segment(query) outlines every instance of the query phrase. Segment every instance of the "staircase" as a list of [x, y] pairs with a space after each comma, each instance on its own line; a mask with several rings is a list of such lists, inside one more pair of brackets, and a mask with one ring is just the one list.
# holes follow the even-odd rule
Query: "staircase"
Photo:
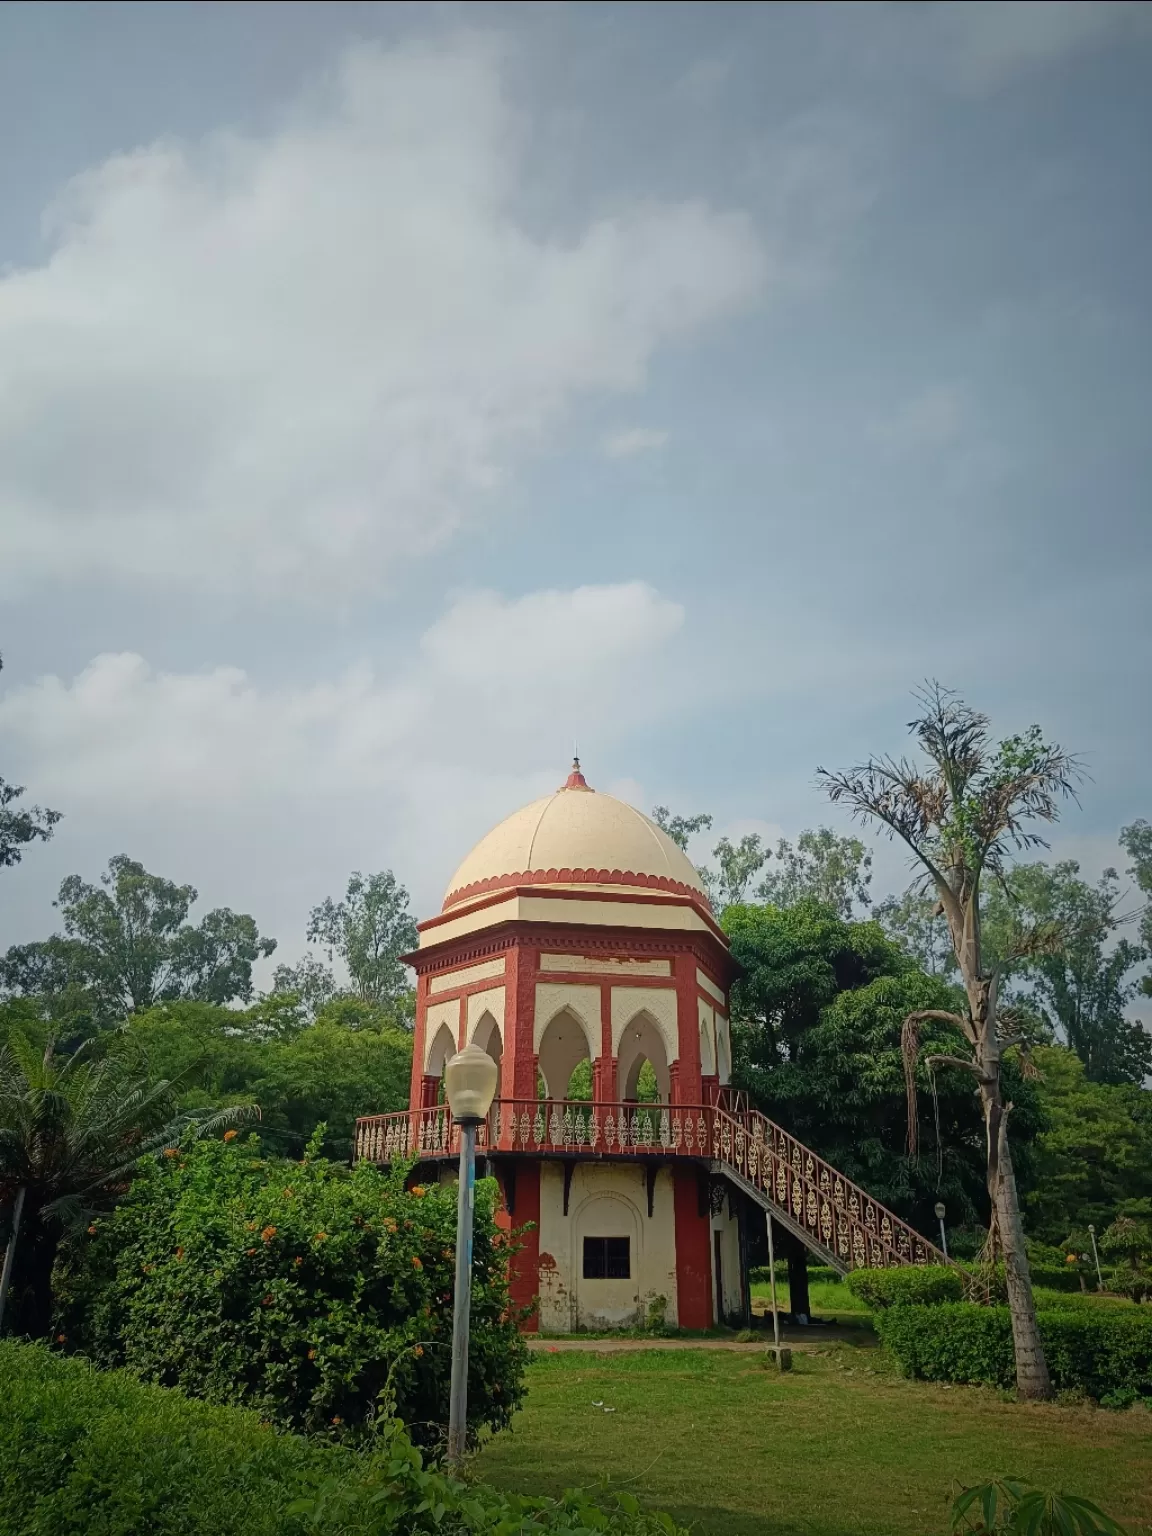
[[[627, 1102], [496, 1100], [477, 1137], [477, 1152], [490, 1157], [505, 1155], [660, 1160], [683, 1157], [706, 1163], [802, 1241], [822, 1261], [843, 1274], [853, 1269], [948, 1263], [942, 1251], [793, 1137], [739, 1099], [732, 1098], [720, 1105], [668, 1105]], [[355, 1159], [384, 1163], [401, 1158], [435, 1160], [458, 1157], [459, 1138], [446, 1105], [360, 1119], [356, 1128]]]

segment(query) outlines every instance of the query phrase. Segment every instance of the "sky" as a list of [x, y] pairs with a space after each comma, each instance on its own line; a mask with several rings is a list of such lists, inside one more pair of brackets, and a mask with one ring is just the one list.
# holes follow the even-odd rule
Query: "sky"
[[[639, 804], [713, 814], [715, 835], [849, 825], [816, 789], [815, 771], [903, 747], [919, 681], [938, 677], [1010, 733], [1031, 723], [1082, 755], [1091, 778], [1052, 841], [1093, 875], [1116, 862], [1118, 828], [1152, 811], [1149, 663], [1152, 658], [1152, 197], [1152, 7], [1123, 3], [821, 4], [2, 4], [0, 9], [0, 773], [64, 815], [53, 841], [0, 875], [0, 948], [47, 934], [59, 880], [123, 853], [257, 919], [288, 961], [303, 953], [307, 911], [358, 870], [393, 868], [428, 916], [469, 847], [502, 816], [563, 781], [576, 742], [590, 783]], [[876, 844], [876, 895], [908, 882], [902, 856]]]

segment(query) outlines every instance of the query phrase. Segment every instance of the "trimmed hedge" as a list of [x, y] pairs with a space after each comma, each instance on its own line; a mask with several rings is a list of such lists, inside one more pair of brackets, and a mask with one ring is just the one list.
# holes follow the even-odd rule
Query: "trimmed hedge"
[[958, 1269], [944, 1266], [908, 1266], [895, 1268], [854, 1270], [845, 1279], [850, 1292], [875, 1312], [898, 1306], [928, 1306], [946, 1302], [959, 1302], [963, 1295], [963, 1275]]
[[[875, 1329], [906, 1375], [927, 1379], [1010, 1388], [1016, 1382], [1010, 1316], [1008, 1307], [987, 1307], [962, 1302], [931, 1306], [895, 1305], [877, 1313]], [[1118, 1407], [1139, 1398], [1152, 1399], [1152, 1316], [1138, 1311], [1065, 1306], [1038, 1311], [1040, 1332], [1052, 1379], [1057, 1390], [1080, 1393]]]
[[688, 1536], [666, 1515], [642, 1514], [634, 1497], [624, 1492], [598, 1505], [579, 1492], [557, 1500], [519, 1497], [428, 1470], [398, 1422], [382, 1423], [368, 1451], [273, 1430], [251, 1411], [193, 1402], [175, 1390], [144, 1385], [122, 1371], [98, 1372], [86, 1361], [51, 1354], [43, 1347], [5, 1341], [0, 1350], [0, 1536], [237, 1536], [426, 1536], [603, 1531], [615, 1536]]

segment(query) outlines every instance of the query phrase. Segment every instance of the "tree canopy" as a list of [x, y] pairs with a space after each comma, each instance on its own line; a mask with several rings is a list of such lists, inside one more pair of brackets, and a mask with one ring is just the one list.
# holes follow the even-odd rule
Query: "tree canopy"
[[[12, 866], [20, 862], [27, 846], [36, 841], [46, 841], [51, 838], [55, 827], [62, 818], [61, 812], [33, 805], [20, 807], [14, 803], [25, 794], [25, 786], [10, 783], [0, 776], [0, 868]], [[4, 668], [0, 656], [0, 671]]]
[[357, 871], [350, 876], [343, 900], [337, 902], [329, 897], [311, 911], [308, 926], [308, 940], [326, 948], [330, 963], [338, 956], [348, 971], [354, 993], [365, 1003], [383, 1004], [398, 998], [408, 987], [408, 976], [400, 957], [417, 947], [418, 933], [408, 906], [408, 894], [390, 869], [366, 876]]

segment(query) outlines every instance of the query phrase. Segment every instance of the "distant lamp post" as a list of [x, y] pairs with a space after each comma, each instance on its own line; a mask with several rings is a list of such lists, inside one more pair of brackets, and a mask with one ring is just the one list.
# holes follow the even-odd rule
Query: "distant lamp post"
[[1090, 1236], [1093, 1256], [1098, 1282], [1098, 1290], [1103, 1291], [1103, 1286], [1102, 1277], [1096, 1239], [1096, 1230], [1094, 1224], [1089, 1224], [1088, 1231]]
[[460, 1128], [460, 1150], [449, 1429], [447, 1454], [450, 1465], [459, 1466], [465, 1454], [467, 1423], [467, 1392], [474, 1216], [476, 1129], [488, 1115], [498, 1084], [498, 1066], [490, 1055], [473, 1043], [447, 1061], [445, 1069], [445, 1093], [454, 1121]]
[[936, 1202], [934, 1209], [940, 1228], [941, 1245], [946, 1261], [948, 1258], [948, 1254], [946, 1234], [944, 1220], [946, 1212], [946, 1208], [943, 1202]]

